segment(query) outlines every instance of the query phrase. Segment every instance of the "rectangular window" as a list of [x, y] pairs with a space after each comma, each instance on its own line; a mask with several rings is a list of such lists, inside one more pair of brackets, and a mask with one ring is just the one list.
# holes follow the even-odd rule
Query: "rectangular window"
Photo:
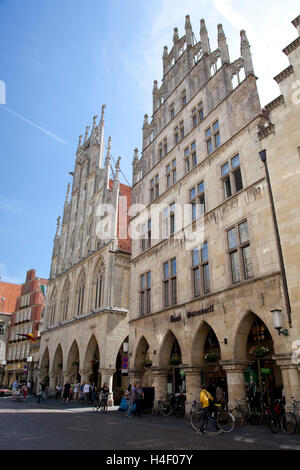
[[172, 161], [172, 163], [167, 165], [166, 169], [167, 187], [168, 188], [172, 185], [176, 183], [176, 159]]
[[[197, 220], [197, 216], [201, 216], [206, 212], [205, 201], [205, 194], [204, 181], [203, 181], [197, 185], [197, 187], [192, 188], [189, 192], [189, 201], [191, 205], [192, 222], [193, 221]], [[198, 211], [197, 207], [199, 207]]]
[[170, 305], [173, 305], [177, 303], [177, 275], [176, 258], [175, 258], [163, 264], [163, 271], [164, 277], [163, 282], [164, 302], [164, 306], [167, 307]]
[[227, 233], [228, 247], [229, 251], [230, 261], [232, 276], [232, 281], [234, 284], [253, 277], [254, 275], [252, 264], [251, 255], [250, 243], [249, 238], [248, 225], [247, 220], [230, 229]]
[[140, 312], [142, 316], [151, 312], [151, 273], [150, 271], [140, 276], [142, 277], [141, 278], [141, 282], [140, 299]]
[[194, 297], [198, 297], [202, 295], [210, 292], [210, 272], [209, 265], [208, 248], [208, 244], [206, 241], [202, 246], [200, 250], [192, 250], [192, 273], [193, 291]]
[[221, 168], [221, 176], [223, 181], [224, 195], [225, 199], [227, 199], [237, 192], [243, 189], [243, 185], [240, 164], [240, 160], [239, 155], [237, 155], [231, 159], [231, 165], [227, 161]]
[[215, 123], [205, 131], [205, 138], [207, 145], [207, 150], [209, 156], [212, 153], [221, 146], [221, 141], [220, 130], [219, 121], [216, 121]]

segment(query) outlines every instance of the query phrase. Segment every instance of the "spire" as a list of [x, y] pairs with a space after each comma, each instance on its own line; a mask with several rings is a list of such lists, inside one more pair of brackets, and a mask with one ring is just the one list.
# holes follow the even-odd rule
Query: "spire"
[[68, 184], [67, 190], [67, 194], [66, 197], [65, 204], [68, 204], [69, 202], [70, 185], [70, 181]]
[[158, 99], [159, 92], [158, 91], [158, 84], [157, 80], [154, 81], [153, 90], [153, 114], [159, 106]]
[[146, 113], [144, 116], [143, 129], [142, 127], [143, 133], [143, 148], [145, 148], [147, 144], [147, 130], [149, 126], [148, 120], [148, 116]]
[[117, 162], [115, 168], [115, 173], [114, 182], [119, 182], [119, 178], [120, 166], [121, 157], [118, 157]]
[[185, 27], [186, 39], [186, 43], [187, 47], [192, 46], [193, 44], [193, 33], [189, 15], [186, 15], [185, 20]]
[[57, 219], [57, 226], [55, 238], [56, 236], [56, 238], [59, 237], [60, 223], [61, 219], [60, 215]]
[[77, 149], [77, 153], [79, 149], [80, 148], [83, 136], [82, 133], [79, 137], [78, 145]]
[[241, 56], [242, 56], [244, 60], [244, 64], [245, 74], [247, 76], [250, 74], [254, 74], [254, 71], [252, 59], [252, 54], [251, 54], [249, 41], [248, 41], [245, 30], [241, 30], [240, 34], [241, 38]]
[[133, 185], [137, 183], [138, 174], [137, 167], [139, 159], [138, 156], [138, 150], [136, 147], [134, 150], [134, 155], [132, 163], [132, 183]]
[[104, 151], [104, 114], [106, 107], [106, 106], [104, 103], [102, 106], [100, 122], [99, 121], [98, 134], [98, 142], [100, 146], [100, 152], [99, 150], [98, 160], [96, 163], [96, 167], [98, 168], [102, 168], [103, 157]]
[[208, 34], [206, 26], [205, 21], [206, 20], [202, 19], [200, 21], [200, 38], [201, 38], [203, 54], [210, 54], [211, 52]]
[[90, 127], [91, 126], [86, 126], [85, 136], [84, 141], [85, 144], [88, 138], [88, 134]]
[[179, 56], [179, 51], [177, 43], [179, 39], [178, 29], [176, 26], [174, 29], [173, 39], [174, 51], [174, 57], [176, 62]]
[[104, 114], [106, 107], [105, 103], [104, 105], [102, 105], [101, 117], [100, 119], [99, 126], [101, 126], [101, 124], [104, 124]]
[[220, 50], [221, 61], [222, 65], [226, 63], [229, 64], [230, 64], [230, 60], [228, 47], [227, 44], [226, 37], [223, 30], [222, 24], [218, 24], [217, 29], [218, 27], [218, 46]]
[[168, 46], [164, 46], [164, 50], [162, 58], [163, 62], [163, 76], [165, 76], [168, 70], [168, 60], [169, 56], [168, 51]]
[[102, 202], [105, 202], [106, 200], [106, 192], [109, 188], [109, 177], [110, 173], [111, 157], [111, 138], [110, 136], [108, 140], [107, 151], [105, 160], [104, 173], [104, 180], [103, 191]]

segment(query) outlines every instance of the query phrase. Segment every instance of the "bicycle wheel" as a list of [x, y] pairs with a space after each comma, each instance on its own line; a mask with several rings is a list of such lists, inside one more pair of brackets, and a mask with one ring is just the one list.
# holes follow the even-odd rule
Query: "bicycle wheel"
[[195, 411], [191, 414], [190, 418], [190, 422], [192, 427], [195, 431], [198, 431], [200, 429], [202, 414], [204, 413], [201, 411]]
[[217, 418], [217, 422], [222, 431], [227, 433], [231, 432], [234, 428], [235, 424], [235, 419], [231, 413], [227, 411], [221, 410], [218, 413]]
[[172, 411], [172, 407], [171, 407], [170, 403], [166, 402], [165, 403], [161, 403], [160, 411], [162, 415], [162, 416], [166, 417], [171, 415]]
[[235, 420], [235, 426], [238, 427], [242, 426], [244, 423], [244, 418], [242, 412], [237, 408], [236, 408], [232, 410], [231, 413], [233, 416]]
[[279, 424], [277, 416], [269, 416], [268, 425], [268, 426], [270, 430], [273, 434], [277, 434], [279, 429]]
[[288, 434], [292, 434], [295, 432], [297, 425], [297, 420], [294, 414], [290, 412], [288, 412], [284, 414], [281, 419], [281, 427], [283, 432]]
[[153, 416], [157, 416], [159, 413], [159, 408], [157, 404], [154, 404], [151, 409], [151, 415]]

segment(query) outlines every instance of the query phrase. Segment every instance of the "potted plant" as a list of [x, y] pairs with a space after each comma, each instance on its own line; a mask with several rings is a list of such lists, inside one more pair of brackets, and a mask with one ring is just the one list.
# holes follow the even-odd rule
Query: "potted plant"
[[258, 358], [262, 358], [266, 356], [270, 351], [270, 349], [264, 346], [254, 346], [250, 349], [249, 354], [252, 356], [254, 356]]
[[79, 365], [79, 362], [75, 361], [72, 363], [73, 368], [74, 367], [75, 367]]
[[204, 355], [204, 361], [207, 362], [216, 362], [218, 361], [220, 357], [218, 353], [215, 353], [211, 352], [213, 353], [208, 353]]
[[152, 361], [150, 360], [146, 360], [144, 363], [144, 367], [146, 368], [150, 368], [152, 365]]
[[58, 368], [61, 369], [62, 369], [63, 365], [61, 362], [59, 365], [58, 363]]
[[179, 356], [175, 355], [171, 357], [169, 361], [169, 364], [172, 365], [179, 365], [181, 362], [181, 358]]

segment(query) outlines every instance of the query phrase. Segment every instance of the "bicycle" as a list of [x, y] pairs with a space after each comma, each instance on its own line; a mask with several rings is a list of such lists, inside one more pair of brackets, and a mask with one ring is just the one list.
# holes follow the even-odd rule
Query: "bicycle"
[[[216, 417], [216, 421], [218, 425], [222, 430], [223, 432], [227, 433], [232, 432], [235, 426], [235, 419], [231, 412], [227, 408], [227, 406], [223, 407], [221, 403], [215, 403], [212, 414], [213, 417]], [[190, 413], [190, 422], [194, 430], [198, 431], [200, 428], [202, 420], [204, 419], [204, 431], [206, 428], [208, 423], [206, 417], [203, 417], [203, 409], [198, 405], [196, 401], [194, 401]]]
[[297, 427], [298, 423], [297, 415], [296, 413], [297, 403], [294, 397], [291, 397], [292, 401], [293, 409], [293, 411], [284, 412], [284, 413], [281, 418], [280, 422], [282, 431], [287, 434], [293, 434], [295, 431]]
[[284, 408], [281, 400], [277, 400], [269, 407], [267, 407], [265, 412], [266, 414], [267, 424], [272, 433], [278, 433], [279, 428], [282, 414], [284, 412]]
[[155, 400], [152, 407], [151, 412], [152, 415], [155, 416], [159, 415], [166, 416], [170, 416], [172, 412], [172, 408], [170, 403], [170, 399], [164, 399], [162, 396], [161, 399]]
[[237, 399], [236, 398], [237, 406], [237, 407], [230, 411], [235, 419], [235, 424], [237, 427], [241, 426], [245, 423], [249, 423], [253, 425], [260, 424], [262, 424], [261, 423], [263, 419], [263, 413], [257, 410], [251, 410], [249, 403], [248, 401], [247, 404], [247, 409], [244, 408], [241, 404], [241, 400]]

